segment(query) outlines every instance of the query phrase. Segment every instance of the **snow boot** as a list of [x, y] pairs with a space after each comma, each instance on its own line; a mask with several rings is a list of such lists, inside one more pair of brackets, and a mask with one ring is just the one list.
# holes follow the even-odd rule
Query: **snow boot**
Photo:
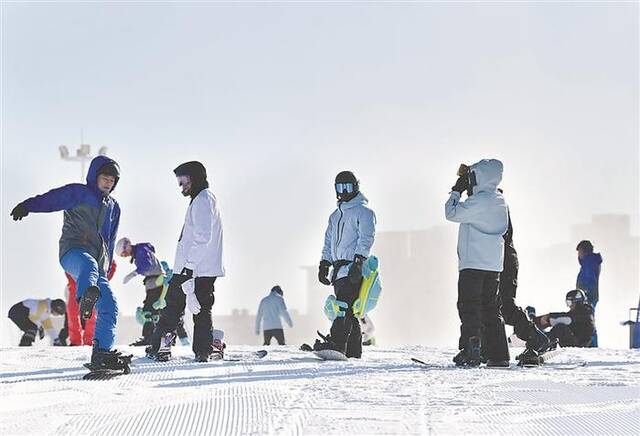
[[531, 348], [527, 348], [523, 353], [516, 357], [519, 366], [538, 366], [541, 364], [541, 360], [539, 354], [535, 349]]
[[95, 286], [89, 286], [85, 291], [79, 302], [79, 311], [83, 320], [90, 319], [95, 305], [100, 295], [99, 287]]
[[19, 346], [32, 346], [32, 345], [35, 340], [37, 332], [34, 330], [27, 330], [29, 331], [25, 331], [20, 341]]
[[132, 355], [124, 355], [120, 352], [116, 350], [107, 350], [99, 348], [97, 342], [96, 343], [93, 348], [90, 365], [88, 367], [91, 371], [102, 370], [122, 370], [126, 373], [130, 373], [129, 365], [131, 361]]
[[199, 353], [195, 355], [195, 361], [198, 362], [208, 362], [210, 358], [210, 355], [207, 353]]
[[509, 368], [510, 364], [508, 360], [496, 360], [489, 359], [486, 363], [487, 368]]
[[474, 336], [469, 338], [468, 344], [467, 348], [462, 350], [455, 358], [454, 356], [454, 361], [458, 367], [478, 367], [481, 362], [481, 342], [480, 337]]

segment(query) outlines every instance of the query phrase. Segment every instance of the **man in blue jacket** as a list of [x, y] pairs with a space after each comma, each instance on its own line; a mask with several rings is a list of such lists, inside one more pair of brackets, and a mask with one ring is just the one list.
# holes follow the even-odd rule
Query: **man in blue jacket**
[[[584, 291], [589, 303], [592, 307], [595, 315], [595, 309], [599, 299], [599, 278], [603, 259], [600, 253], [594, 253], [594, 248], [592, 243], [588, 240], [582, 240], [577, 246], [578, 259], [580, 266], [580, 270], [577, 277], [576, 288]], [[594, 330], [591, 343], [592, 347], [598, 347], [597, 330]]]
[[77, 297], [80, 302], [80, 311], [83, 318], [88, 319], [91, 315], [94, 305], [97, 309], [97, 317], [92, 358], [92, 365], [101, 367], [118, 369], [121, 362], [120, 354], [113, 349], [118, 309], [115, 297], [110, 287], [107, 275], [111, 267], [116, 237], [120, 219], [120, 208], [117, 202], [111, 195], [120, 178], [120, 169], [115, 161], [105, 156], [97, 156], [91, 162], [85, 184], [73, 183], [27, 199], [16, 206], [11, 213], [14, 220], [20, 220], [30, 213], [39, 213], [64, 211], [62, 234], [59, 243], [59, 259], [64, 270], [76, 280], [78, 286]]
[[[333, 321], [327, 342], [316, 342], [315, 350], [330, 349], [338, 351], [349, 357], [360, 358], [362, 351], [362, 335], [359, 322], [353, 311], [352, 305], [358, 297], [362, 279], [362, 265], [369, 255], [375, 238], [376, 215], [367, 205], [368, 201], [359, 188], [359, 182], [351, 171], [343, 171], [336, 176], [334, 186], [337, 199], [337, 208], [329, 217], [318, 275], [319, 280], [322, 284], [329, 285], [333, 284], [337, 302], [344, 305], [344, 316], [339, 316]], [[330, 280], [329, 276], [329, 268], [334, 269]]]
[[257, 335], [259, 335], [261, 326], [264, 334], [264, 345], [270, 345], [272, 337], [276, 339], [279, 345], [285, 345], [285, 341], [284, 332], [281, 320], [282, 317], [290, 327], [294, 327], [292, 321], [287, 309], [283, 296], [283, 291], [280, 286], [276, 285], [271, 290], [269, 294], [261, 300], [256, 317], [255, 330]]
[[[454, 359], [456, 365], [466, 367], [478, 366], [481, 361], [480, 351], [483, 350], [487, 360], [487, 366], [509, 366], [509, 353], [503, 321], [500, 314], [499, 288], [500, 274], [503, 270], [504, 250], [504, 242], [503, 235], [508, 231], [508, 209], [504, 198], [497, 188], [502, 179], [503, 166], [501, 161], [493, 159], [484, 159], [469, 167], [461, 166], [458, 179], [445, 206], [445, 215], [447, 220], [460, 223], [457, 248], [459, 261], [458, 299], [457, 306], [461, 322], [459, 346], [460, 352]], [[468, 199], [460, 202], [462, 194], [467, 191]], [[486, 343], [480, 343], [484, 332]]]

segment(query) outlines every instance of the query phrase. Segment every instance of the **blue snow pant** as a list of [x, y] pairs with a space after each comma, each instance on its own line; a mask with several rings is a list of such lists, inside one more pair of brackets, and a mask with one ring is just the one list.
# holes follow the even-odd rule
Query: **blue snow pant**
[[115, 330], [118, 311], [117, 302], [111, 288], [105, 272], [99, 267], [95, 258], [85, 251], [77, 248], [73, 248], [66, 252], [60, 260], [61, 265], [66, 272], [73, 277], [77, 284], [77, 299], [80, 300], [88, 287], [95, 286], [99, 287], [100, 294], [95, 307], [97, 311], [97, 315], [94, 340], [98, 342], [99, 348], [107, 350], [111, 350], [114, 344], [115, 336]]

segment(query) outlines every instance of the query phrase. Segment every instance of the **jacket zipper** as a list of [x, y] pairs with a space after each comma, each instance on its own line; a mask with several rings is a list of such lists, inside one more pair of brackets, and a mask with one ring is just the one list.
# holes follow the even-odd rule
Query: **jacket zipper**
[[[342, 204], [341, 202], [338, 207], [340, 212], [340, 217], [337, 224], [337, 232], [336, 245], [334, 251], [334, 256], [337, 261], [338, 259], [338, 249], [341, 239], [342, 236], [340, 226], [341, 221], [343, 217], [343, 212], [341, 208]], [[343, 223], [343, 227], [344, 229], [344, 225]]]

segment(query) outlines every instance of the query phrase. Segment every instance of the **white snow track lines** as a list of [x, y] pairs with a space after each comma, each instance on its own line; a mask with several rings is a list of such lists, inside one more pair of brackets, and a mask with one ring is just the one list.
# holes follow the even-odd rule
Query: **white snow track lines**
[[[131, 374], [104, 381], [86, 381], [81, 378], [88, 371], [81, 366], [88, 358], [90, 348], [0, 348], [0, 435], [65, 434], [72, 435], [176, 435], [425, 434], [582, 435], [591, 434], [640, 434], [640, 353], [636, 350], [567, 349], [547, 364], [536, 368], [500, 370], [454, 368], [451, 361], [454, 351], [413, 346], [390, 349], [367, 348], [362, 359], [343, 361], [322, 361], [293, 347], [271, 347], [265, 359], [195, 363], [187, 347], [175, 347], [172, 361], [161, 364], [142, 357], [143, 349], [125, 347], [124, 352], [134, 354]], [[234, 346], [229, 353], [251, 353], [259, 348]], [[429, 367], [410, 362], [412, 355], [424, 360]]]

